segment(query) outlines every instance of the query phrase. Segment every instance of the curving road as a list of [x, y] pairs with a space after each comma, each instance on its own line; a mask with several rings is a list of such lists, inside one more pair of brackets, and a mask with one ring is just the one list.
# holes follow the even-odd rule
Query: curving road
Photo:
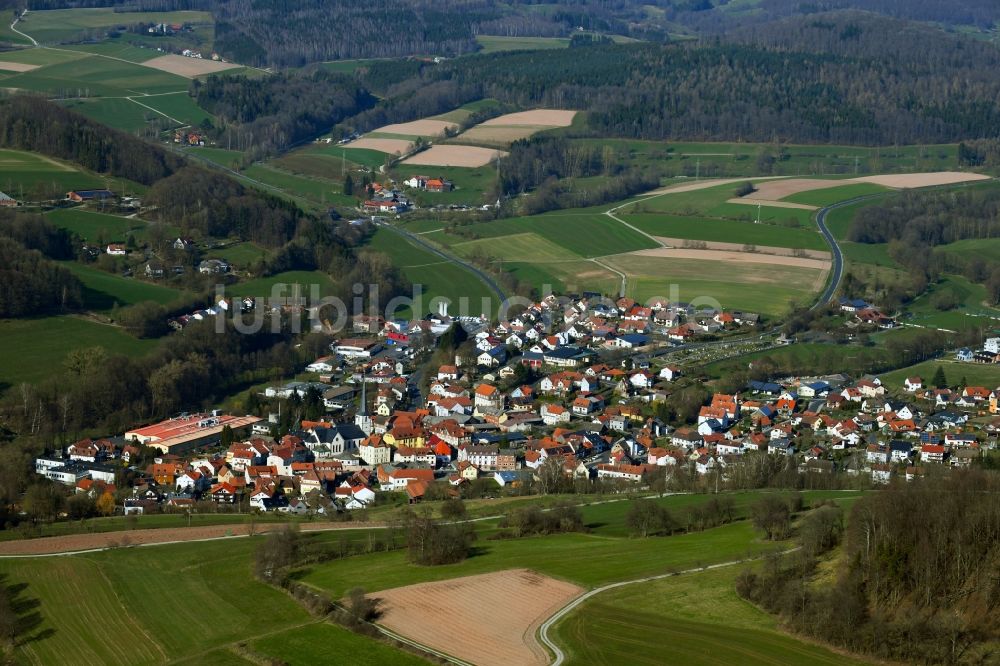
[[868, 200], [884, 197], [887, 193], [880, 193], [871, 195], [861, 196], [824, 207], [817, 212], [816, 221], [820, 231], [830, 247], [833, 260], [831, 274], [825, 289], [810, 310], [814, 310], [830, 301], [833, 297], [843, 277], [843, 257], [841, 249], [836, 239], [825, 224], [827, 214], [833, 210]]

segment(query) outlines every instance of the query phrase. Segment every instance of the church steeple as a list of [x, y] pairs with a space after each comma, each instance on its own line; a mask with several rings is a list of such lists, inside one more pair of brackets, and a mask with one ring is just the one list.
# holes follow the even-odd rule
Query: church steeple
[[355, 416], [355, 425], [365, 432], [366, 435], [371, 435], [373, 428], [373, 421], [367, 409], [366, 387], [367, 383], [364, 373], [362, 373], [362, 390], [359, 408]]

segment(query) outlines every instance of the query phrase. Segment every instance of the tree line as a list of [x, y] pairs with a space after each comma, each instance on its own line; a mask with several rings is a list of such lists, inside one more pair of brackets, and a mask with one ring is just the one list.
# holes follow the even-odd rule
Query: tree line
[[[992, 657], [989, 644], [1000, 639], [1000, 629], [992, 619], [1000, 589], [996, 573], [1000, 558], [1000, 490], [997, 474], [975, 470], [934, 476], [922, 481], [894, 484], [884, 491], [868, 494], [855, 503], [845, 524], [842, 510], [832, 503], [815, 509], [803, 517], [796, 538], [801, 549], [785, 556], [768, 558], [762, 570], [747, 569], [738, 576], [737, 593], [777, 615], [794, 631], [852, 651], [894, 661], [934, 664], [986, 664]], [[819, 558], [839, 545], [843, 556], [835, 558], [834, 580], [817, 573]], [[759, 512], [762, 519], [772, 512], [762, 507]], [[786, 536], [790, 528], [784, 527], [777, 536]], [[785, 514], [772, 507], [775, 518]]]

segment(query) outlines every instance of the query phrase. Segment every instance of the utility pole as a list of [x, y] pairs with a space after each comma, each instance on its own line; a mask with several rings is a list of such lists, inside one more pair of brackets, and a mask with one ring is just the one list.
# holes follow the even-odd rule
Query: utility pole
[[855, 155], [855, 167], [854, 171], [855, 175], [857, 175], [859, 170], [859, 156]]
[[758, 202], [757, 207], [757, 215], [756, 224], [760, 224], [761, 222], [761, 207], [762, 203]]
[[696, 162], [696, 180], [700, 180], [700, 157]]

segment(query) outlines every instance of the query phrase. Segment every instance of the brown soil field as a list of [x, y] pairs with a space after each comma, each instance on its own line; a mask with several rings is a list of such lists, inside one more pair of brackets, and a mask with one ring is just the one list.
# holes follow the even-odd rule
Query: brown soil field
[[[785, 258], [789, 257], [796, 258], [805, 258], [818, 260], [824, 263], [824, 267], [828, 267], [831, 258], [829, 252], [813, 250], [798, 250], [800, 256], [803, 252], [805, 257], [796, 257], [796, 250], [791, 248], [755, 245], [755, 249], [751, 254], [762, 254]], [[743, 244], [722, 242], [700, 241], [694, 241], [688, 239], [654, 236], [657, 240], [673, 248], [692, 249], [696, 248], [685, 248], [684, 244], [693, 242], [705, 245], [705, 250], [720, 250], [734, 252], [746, 253]], [[773, 258], [770, 263], [789, 264], [783, 259]]]
[[11, 62], [4, 61], [0, 61], [0, 70], [18, 72], [25, 72], [37, 69], [40, 65], [35, 65]]
[[370, 138], [365, 137], [354, 141], [346, 145], [347, 148], [354, 148], [369, 149], [390, 154], [403, 154], [409, 151], [412, 147], [412, 143], [404, 139]]
[[168, 54], [140, 63], [144, 66], [189, 78], [193, 78], [202, 75], [209, 74], [240, 67], [240, 65], [208, 59], [191, 58], [173, 54]]
[[[204, 526], [184, 528], [141, 529], [47, 537], [0, 542], [0, 556], [39, 555], [116, 547], [216, 539], [227, 537], [248, 535], [249, 526], [241, 523], [226, 525]], [[297, 523], [301, 532], [341, 529], [354, 529], [379, 525], [379, 523], [356, 523], [352, 522], [338, 523], [317, 522], [313, 523]], [[283, 529], [285, 525], [281, 523], [257, 523], [254, 533], [261, 534], [277, 529]]]
[[507, 114], [483, 122], [482, 126], [530, 126], [563, 127], [571, 125], [577, 111], [550, 109], [536, 109], [532, 110]]
[[895, 188], [911, 188], [950, 184], [988, 179], [991, 177], [982, 174], [959, 172], [937, 172], [935, 173], [923, 173], [880, 175], [854, 178], [852, 181], [872, 183]]
[[[640, 250], [629, 254], [637, 256], [683, 259], [695, 259], [705, 261], [719, 261], [737, 264], [773, 264], [814, 269], [824, 271], [829, 268], [829, 261], [815, 258], [770, 254], [745, 252], [725, 249], [698, 249], [677, 247]], [[672, 241], [682, 244], [685, 240], [679, 239], [660, 238], [665, 242]], [[725, 245], [735, 245], [723, 243], [706, 243], [706, 246]], [[776, 250], [786, 250], [783, 248], [769, 248]]]
[[546, 665], [550, 656], [537, 641], [535, 635], [541, 623], [584, 590], [575, 585], [547, 577], [524, 568], [389, 589], [370, 595], [382, 600], [384, 613], [378, 622], [392, 631], [458, 658], [481, 666]]
[[402, 164], [450, 167], [465, 167], [474, 168], [486, 165], [499, 156], [508, 154], [503, 151], [480, 147], [454, 144], [435, 145], [404, 160]]
[[755, 199], [770, 201], [778, 200], [798, 193], [820, 189], [824, 189], [853, 184], [852, 179], [828, 180], [805, 178], [790, 178], [758, 184], [754, 195]]
[[817, 207], [805, 204], [801, 204], [790, 202], [765, 200], [754, 198], [733, 198], [726, 201], [728, 203], [757, 206], [759, 204], [766, 207], [779, 208], [784, 208], [810, 210], [817, 210]]
[[406, 135], [412, 135], [426, 137], [434, 137], [443, 135], [448, 128], [456, 128], [459, 126], [455, 123], [442, 120], [428, 119], [423, 119], [405, 123], [391, 124], [378, 128], [373, 132]]

